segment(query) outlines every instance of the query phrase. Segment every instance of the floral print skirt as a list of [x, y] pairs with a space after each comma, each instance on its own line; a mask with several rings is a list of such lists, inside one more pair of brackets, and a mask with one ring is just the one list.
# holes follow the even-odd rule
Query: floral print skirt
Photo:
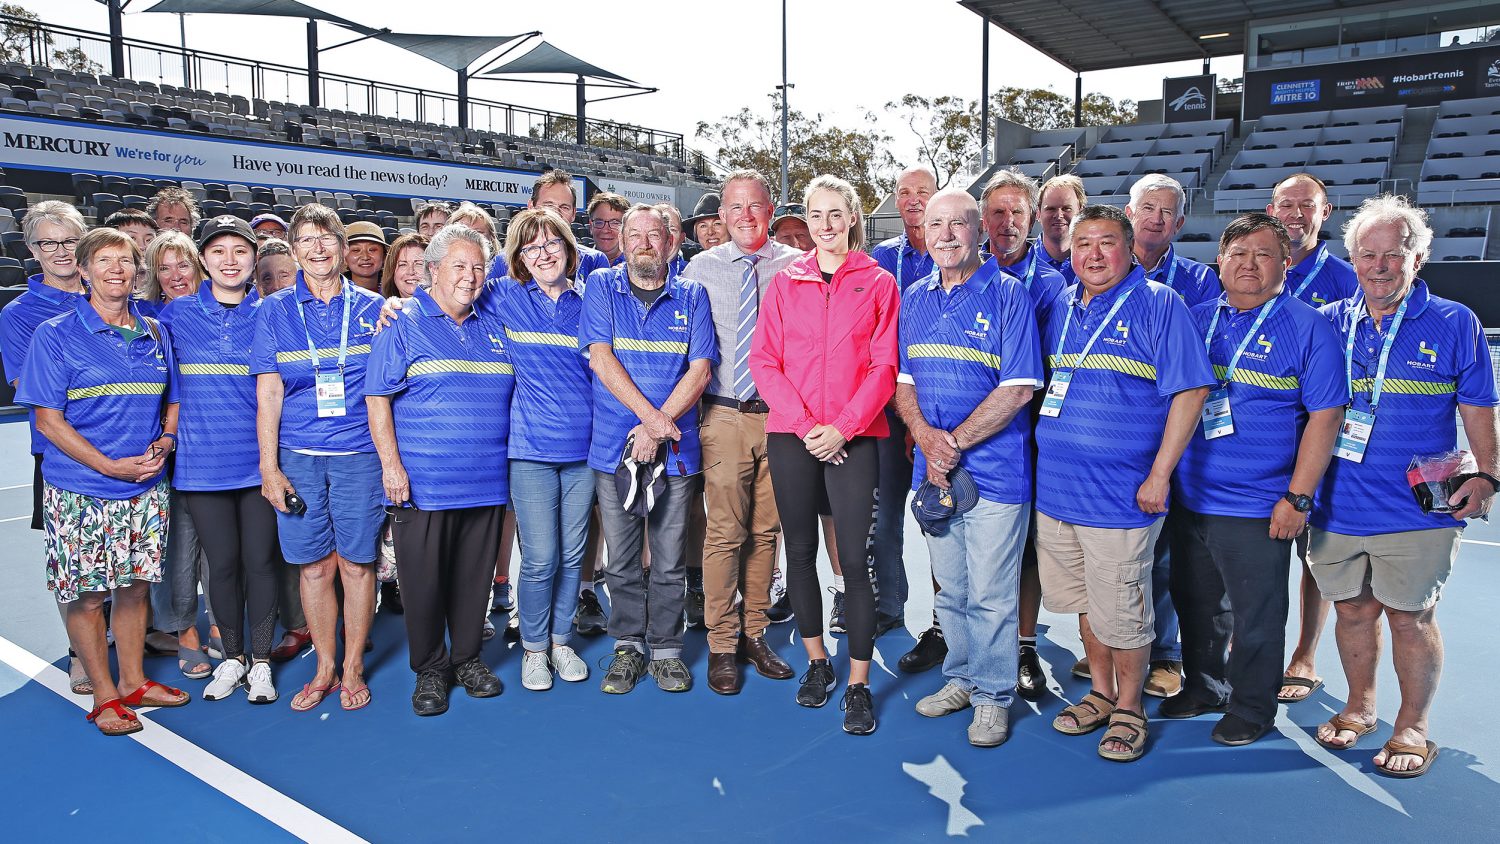
[[169, 487], [165, 480], [134, 498], [122, 500], [103, 499], [64, 490], [47, 483], [43, 491], [43, 505], [48, 588], [55, 593], [58, 603], [74, 602], [82, 593], [105, 592], [141, 581], [160, 582], [162, 575], [162, 563], [169, 517]]

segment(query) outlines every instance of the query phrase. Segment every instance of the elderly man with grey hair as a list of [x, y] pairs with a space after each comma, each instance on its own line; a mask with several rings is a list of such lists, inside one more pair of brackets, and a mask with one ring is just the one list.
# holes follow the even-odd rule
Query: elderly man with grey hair
[[[1360, 293], [1322, 308], [1345, 340], [1346, 371], [1352, 398], [1312, 515], [1308, 562], [1324, 598], [1334, 602], [1338, 646], [1350, 691], [1344, 709], [1317, 730], [1319, 743], [1343, 751], [1377, 728], [1376, 673], [1381, 647], [1381, 618], [1389, 625], [1401, 699], [1391, 738], [1372, 759], [1378, 773], [1405, 778], [1425, 774], [1438, 752], [1429, 735], [1429, 717], [1444, 657], [1434, 611], [1458, 553], [1465, 519], [1487, 514], [1500, 481], [1495, 408], [1499, 403], [1483, 327], [1469, 307], [1434, 295], [1417, 275], [1428, 257], [1433, 234], [1424, 213], [1399, 196], [1383, 195], [1366, 200], [1345, 228], [1344, 241], [1360, 284]], [[1477, 470], [1454, 479], [1452, 493], [1441, 490], [1428, 507], [1419, 504], [1408, 485], [1407, 470], [1413, 457], [1433, 457], [1458, 449], [1457, 417], [1461, 421]]]

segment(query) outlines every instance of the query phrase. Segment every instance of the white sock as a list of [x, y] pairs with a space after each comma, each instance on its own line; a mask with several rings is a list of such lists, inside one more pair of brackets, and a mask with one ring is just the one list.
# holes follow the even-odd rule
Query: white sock
[[836, 591], [842, 593], [845, 591], [845, 578], [841, 575], [834, 575], [834, 586]]

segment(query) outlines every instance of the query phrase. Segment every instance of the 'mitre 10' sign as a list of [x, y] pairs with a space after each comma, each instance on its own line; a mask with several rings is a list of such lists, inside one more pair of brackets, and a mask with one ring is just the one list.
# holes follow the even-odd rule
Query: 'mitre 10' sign
[[1392, 105], [1429, 106], [1449, 100], [1500, 95], [1500, 44], [1464, 45], [1422, 53], [1405, 53], [1383, 57], [1314, 65], [1300, 65], [1251, 71], [1246, 74], [1243, 102], [1244, 119], [1257, 119], [1263, 115]]

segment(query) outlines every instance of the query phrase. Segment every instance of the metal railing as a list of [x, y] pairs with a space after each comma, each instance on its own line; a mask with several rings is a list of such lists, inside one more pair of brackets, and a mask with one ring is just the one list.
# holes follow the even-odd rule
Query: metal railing
[[[132, 38], [124, 38], [125, 79], [228, 94], [303, 108], [309, 86], [306, 69]], [[320, 107], [401, 120], [457, 126], [459, 112], [457, 95], [320, 71]], [[0, 14], [0, 27], [6, 27], [21, 55], [16, 59], [33, 65], [57, 66], [55, 53], [75, 50], [95, 66], [93, 72], [106, 72], [110, 65], [110, 40], [108, 34]], [[470, 96], [469, 101], [469, 127], [521, 137], [574, 142], [577, 116]], [[682, 134], [610, 121], [588, 119], [585, 133], [591, 145], [668, 157], [691, 164]]]

